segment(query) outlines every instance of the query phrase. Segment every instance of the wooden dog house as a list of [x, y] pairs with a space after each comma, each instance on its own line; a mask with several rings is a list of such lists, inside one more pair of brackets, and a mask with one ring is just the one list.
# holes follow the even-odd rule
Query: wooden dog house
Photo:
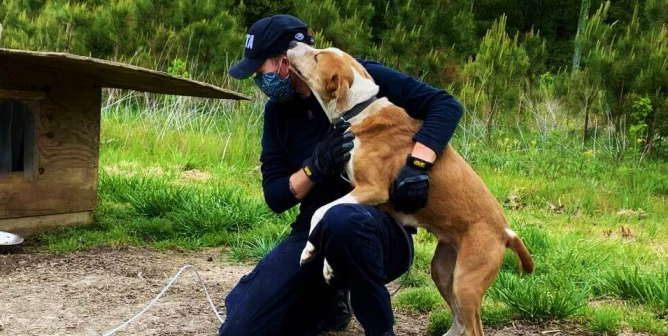
[[97, 59], [61, 53], [23, 51], [0, 48], [0, 230], [24, 235], [48, 228], [89, 223], [96, 204], [100, 134], [101, 92], [103, 87], [117, 88], [168, 94], [210, 98], [248, 100], [247, 96], [198, 81], [175, 77], [158, 71]]

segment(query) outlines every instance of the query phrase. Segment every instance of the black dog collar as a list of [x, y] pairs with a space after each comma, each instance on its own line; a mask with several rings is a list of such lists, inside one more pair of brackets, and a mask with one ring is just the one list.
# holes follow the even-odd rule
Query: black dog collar
[[348, 111], [344, 113], [341, 117], [341, 118], [344, 122], [348, 122], [351, 119], [356, 116], [369, 106], [371, 104], [377, 100], [378, 99], [374, 94], [374, 96], [367, 100], [356, 105]]

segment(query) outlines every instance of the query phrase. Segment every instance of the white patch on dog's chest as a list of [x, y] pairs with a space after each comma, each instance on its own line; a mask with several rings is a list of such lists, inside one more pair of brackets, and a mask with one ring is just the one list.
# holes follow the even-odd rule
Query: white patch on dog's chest
[[361, 142], [358, 137], [353, 140], [354, 148], [350, 151], [351, 157], [346, 166], [346, 171], [348, 178], [350, 182], [353, 186], [357, 183], [355, 183], [354, 174], [354, 168], [355, 152], [359, 149], [361, 145]]

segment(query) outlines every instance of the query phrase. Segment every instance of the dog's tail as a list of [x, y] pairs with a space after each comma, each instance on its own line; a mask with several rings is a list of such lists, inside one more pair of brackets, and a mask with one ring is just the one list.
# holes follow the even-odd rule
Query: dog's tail
[[535, 267], [534, 262], [529, 252], [521, 239], [512, 229], [506, 228], [507, 240], [507, 247], [509, 248], [517, 255], [518, 259], [519, 268], [523, 271], [527, 273], [532, 273]]

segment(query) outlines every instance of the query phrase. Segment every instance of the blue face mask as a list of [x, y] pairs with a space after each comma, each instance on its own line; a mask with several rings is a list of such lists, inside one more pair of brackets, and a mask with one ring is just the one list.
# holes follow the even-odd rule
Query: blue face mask
[[280, 102], [290, 100], [295, 96], [295, 92], [291, 84], [291, 81], [289, 75], [281, 79], [277, 71], [256, 76], [254, 79], [255, 83], [260, 89], [263, 92], [270, 98]]

